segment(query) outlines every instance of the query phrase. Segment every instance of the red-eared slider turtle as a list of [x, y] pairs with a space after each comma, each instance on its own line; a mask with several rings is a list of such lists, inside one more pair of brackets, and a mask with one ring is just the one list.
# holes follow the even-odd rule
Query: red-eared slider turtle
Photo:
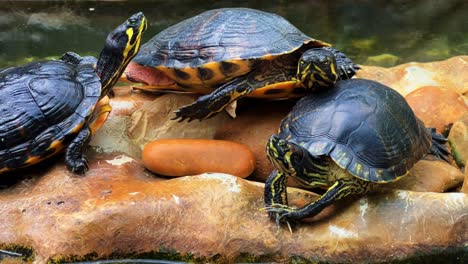
[[82, 173], [87, 169], [87, 161], [83, 153], [91, 136], [106, 118], [110, 110], [110, 106], [106, 102], [107, 96], [127, 65], [139, 50], [141, 37], [147, 26], [146, 19], [142, 13], [137, 13], [132, 16], [108, 35], [105, 45], [98, 59], [90, 56], [83, 57], [71, 52], [66, 53], [59, 60], [39, 61], [19, 67], [5, 69], [0, 72], [0, 173], [2, 173], [29, 166], [48, 158], [66, 148], [65, 160], [66, 164], [71, 171]]
[[[144, 89], [175, 89], [190, 92], [209, 93], [193, 103], [178, 110], [174, 119], [203, 119], [211, 117], [234, 101], [246, 95], [269, 98], [283, 98], [303, 95], [306, 89], [315, 90], [339, 79], [350, 79], [359, 67], [342, 53], [330, 47], [328, 43], [307, 36], [282, 17], [271, 13], [245, 8], [224, 8], [211, 10], [185, 20], [162, 31], [142, 46], [140, 53], [136, 56], [125, 72], [127, 79], [148, 84]], [[328, 71], [331, 66], [334, 71]]]
[[[337, 81], [335, 86], [325, 91], [301, 98], [289, 114], [282, 122], [278, 135], [272, 135], [266, 147], [268, 158], [276, 168], [266, 181], [264, 198], [267, 210], [272, 218], [278, 223], [282, 220], [295, 220], [313, 216], [332, 203], [349, 195], [366, 193], [375, 185], [394, 181], [406, 175], [411, 167], [426, 154], [432, 153], [447, 161], [450, 154], [445, 144], [447, 140], [441, 135], [435, 133], [435, 129], [427, 129], [415, 115], [403, 97], [392, 89], [374, 81], [362, 79]], [[289, 175], [308, 187], [329, 188], [319, 199], [301, 208], [288, 207], [286, 187], [286, 179]]]

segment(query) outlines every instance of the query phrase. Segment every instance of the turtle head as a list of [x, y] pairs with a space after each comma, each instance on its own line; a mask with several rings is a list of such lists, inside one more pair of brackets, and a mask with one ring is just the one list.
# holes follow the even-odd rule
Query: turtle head
[[107, 95], [110, 91], [112, 87], [120, 77], [128, 64], [138, 52], [140, 48], [141, 40], [143, 34], [147, 28], [147, 21], [142, 12], [140, 12], [133, 15], [122, 24], [113, 30], [107, 37], [105, 45], [100, 54], [96, 67], [96, 73], [100, 78], [102, 85], [101, 97]]
[[267, 143], [266, 150], [268, 158], [273, 165], [280, 171], [286, 173], [290, 175], [296, 175], [296, 168], [299, 164], [302, 159], [304, 155], [303, 148], [296, 144], [280, 138], [276, 135], [272, 135]]
[[334, 85], [339, 78], [336, 59], [332, 51], [322, 48], [314, 48], [304, 52], [299, 61], [298, 67], [297, 78], [304, 88], [314, 91], [322, 90]]

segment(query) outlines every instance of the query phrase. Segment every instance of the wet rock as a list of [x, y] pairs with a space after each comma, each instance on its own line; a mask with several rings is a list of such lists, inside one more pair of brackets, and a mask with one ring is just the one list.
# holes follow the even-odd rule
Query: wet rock
[[464, 176], [460, 169], [443, 161], [435, 160], [420, 160], [410, 169], [410, 174], [395, 182], [382, 185], [382, 188], [387, 188], [408, 190], [420, 192], [445, 192], [460, 186], [463, 182]]
[[252, 152], [244, 145], [233, 142], [221, 140], [195, 139], [160, 139], [146, 144], [143, 150], [142, 157], [142, 161], [145, 167], [156, 174], [167, 176], [180, 176], [195, 175], [210, 172], [226, 173], [244, 178], [250, 175], [255, 167], [255, 158]]
[[466, 160], [468, 160], [468, 115], [465, 115], [462, 119], [454, 123], [450, 131], [448, 138], [451, 148], [453, 156], [455, 160], [459, 166], [466, 166]]
[[[10, 248], [14, 245], [33, 249], [36, 263], [44, 263], [50, 260], [65, 262], [96, 259], [105, 259], [111, 256], [124, 258], [145, 256], [160, 259], [164, 256], [177, 260], [197, 260], [204, 262], [219, 260], [224, 263], [253, 261], [258, 262], [287, 262], [298, 258], [311, 261], [358, 263], [363, 262], [379, 262], [404, 259], [414, 255], [431, 258], [433, 253], [448, 250], [463, 250], [468, 242], [468, 218], [466, 214], [468, 206], [468, 195], [461, 193], [426, 193], [406, 191], [391, 191], [367, 195], [359, 199], [339, 202], [307, 222], [293, 226], [292, 234], [286, 226], [278, 229], [263, 210], [263, 185], [224, 174], [207, 174], [161, 181], [146, 174], [138, 162], [126, 156], [93, 156], [89, 173], [84, 177], [78, 177], [69, 173], [63, 164], [57, 164], [46, 174], [37, 176], [34, 180], [20, 183], [0, 191], [0, 234], [1, 248]], [[312, 193], [292, 188], [288, 190], [290, 203], [299, 207], [318, 197]]]
[[368, 57], [365, 64], [368, 65], [378, 66], [385, 67], [391, 67], [396, 65], [400, 59], [399, 57], [392, 54], [384, 53], [386, 54], [384, 54], [373, 56]]
[[357, 72], [357, 77], [369, 79], [377, 81], [391, 87], [396, 90], [404, 96], [417, 89], [424, 86], [435, 86], [446, 87], [459, 94], [466, 94], [468, 91], [468, 64], [468, 56], [458, 56], [446, 60], [426, 63], [417, 63], [415, 62], [403, 64], [390, 68], [386, 68], [374, 66], [363, 66], [361, 70]]
[[461, 118], [463, 115], [468, 114], [468, 106], [461, 95], [446, 88], [431, 86], [424, 86], [408, 94], [405, 98], [417, 116], [424, 122], [427, 127], [435, 127], [439, 133], [445, 132], [449, 126]]
[[196, 120], [191, 122], [180, 122], [171, 119], [175, 117], [174, 111], [185, 105], [192, 103], [198, 97], [194, 95], [166, 94], [154, 99], [153, 101], [147, 102], [138, 110], [131, 114], [131, 123], [128, 130], [129, 136], [133, 143], [142, 149], [145, 144], [156, 139], [171, 138], [199, 138], [212, 139], [217, 128], [231, 118], [224, 112], [220, 113], [214, 117], [201, 122]]

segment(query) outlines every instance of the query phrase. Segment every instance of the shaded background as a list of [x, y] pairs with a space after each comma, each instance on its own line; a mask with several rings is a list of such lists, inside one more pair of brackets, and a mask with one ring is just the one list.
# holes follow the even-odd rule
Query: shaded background
[[184, 19], [213, 8], [243, 6], [276, 13], [283, 16], [308, 35], [329, 42], [346, 53], [359, 64], [388, 66], [411, 61], [421, 62], [439, 60], [462, 54], [468, 54], [468, 0], [417, 0], [413, 1], [395, 0], [340, 0], [336, 1], [320, 0], [298, 1], [237, 1], [153, 0], [151, 1], [2, 1], [0, 8], [0, 67], [21, 64], [32, 60], [57, 56], [67, 51], [74, 51], [82, 55], [98, 55], [107, 34], [132, 14], [138, 11], [143, 11], [149, 20], [150, 26], [143, 40], [146, 41], [163, 29]]

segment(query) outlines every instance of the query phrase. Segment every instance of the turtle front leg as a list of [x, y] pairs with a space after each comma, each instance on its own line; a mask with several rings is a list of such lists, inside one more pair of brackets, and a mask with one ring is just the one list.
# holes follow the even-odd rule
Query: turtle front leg
[[284, 207], [282, 206], [275, 208], [270, 209], [270, 212], [274, 212], [278, 213], [279, 217], [277, 221], [281, 222], [291, 220], [297, 220], [312, 217], [318, 214], [325, 208], [332, 204], [336, 201], [346, 197], [350, 195], [354, 195], [363, 194], [369, 191], [372, 183], [352, 177], [348, 180], [339, 180], [334, 183], [320, 198], [312, 202], [306, 206], [298, 209], [291, 207]]
[[92, 115], [89, 124], [87, 123], [80, 131], [73, 141], [69, 145], [66, 151], [65, 157], [65, 161], [68, 169], [77, 174], [82, 174], [88, 170], [88, 161], [84, 153], [92, 137], [96, 132], [104, 123], [107, 119], [112, 109], [109, 103], [109, 99], [106, 95], [98, 102], [96, 106], [96, 111]]
[[271, 206], [280, 205], [287, 206], [288, 202], [287, 197], [287, 186], [286, 182], [287, 178], [287, 174], [277, 171], [279, 170], [274, 170], [270, 175], [265, 183], [264, 191], [264, 195], [265, 207], [267, 209], [269, 216], [272, 220], [279, 220], [280, 216], [278, 212], [270, 211]]
[[88, 126], [84, 126], [80, 131], [73, 141], [71, 142], [66, 150], [65, 158], [65, 162], [69, 170], [75, 173], [80, 174], [84, 174], [84, 172], [88, 170], [88, 161], [85, 155], [84, 156], [84, 152], [91, 138], [91, 131]]
[[223, 110], [232, 102], [240, 98], [245, 96], [253, 91], [254, 87], [241, 77], [233, 80], [221, 86], [211, 93], [200, 97], [192, 104], [182, 107], [178, 110], [174, 112], [176, 116], [171, 119], [175, 120], [179, 119], [179, 123], [186, 119], [190, 122], [195, 119], [201, 120], [210, 118]]
[[189, 105], [183, 107], [176, 111], [176, 116], [174, 120], [179, 119], [180, 122], [186, 119], [190, 122], [191, 120], [196, 119], [202, 120], [212, 117], [224, 109], [232, 102], [251, 93], [256, 90], [263, 90], [259, 88], [265, 88], [264, 96], [279, 94], [291, 95], [298, 84], [295, 79], [296, 67], [298, 58], [294, 56], [287, 56], [269, 61], [264, 61], [255, 66], [253, 71], [243, 76], [236, 78], [221, 86], [210, 94], [199, 97], [197, 101]]

